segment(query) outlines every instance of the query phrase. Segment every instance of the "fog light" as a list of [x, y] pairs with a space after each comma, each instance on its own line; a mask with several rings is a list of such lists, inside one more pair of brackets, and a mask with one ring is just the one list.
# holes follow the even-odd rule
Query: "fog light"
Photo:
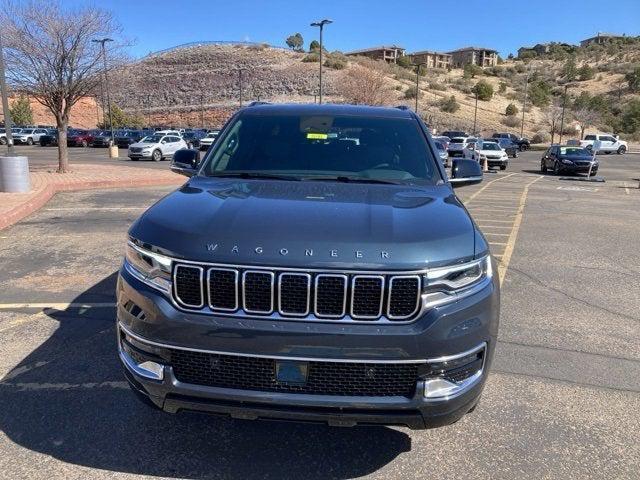
[[154, 380], [163, 380], [164, 376], [164, 365], [148, 358], [145, 353], [133, 347], [125, 340], [121, 340], [120, 343], [119, 355], [123, 363], [132, 371], [139, 376]]
[[485, 360], [486, 342], [472, 349], [459, 354], [428, 360], [429, 372], [424, 375], [424, 398], [428, 400], [447, 400], [463, 394], [479, 382], [483, 374]]

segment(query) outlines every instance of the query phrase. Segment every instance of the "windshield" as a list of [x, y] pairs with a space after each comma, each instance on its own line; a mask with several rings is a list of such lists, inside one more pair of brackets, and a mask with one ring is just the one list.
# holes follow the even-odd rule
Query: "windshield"
[[32, 129], [25, 129], [20, 133], [29, 134], [33, 133], [34, 130]]
[[141, 140], [142, 143], [159, 143], [161, 140], [163, 136], [161, 135], [152, 135], [146, 137]]
[[590, 152], [584, 148], [578, 147], [561, 147], [560, 150], [560, 154], [562, 155], [573, 156], [591, 156]]
[[435, 143], [436, 148], [441, 151], [444, 151], [445, 149], [444, 145], [441, 142], [437, 141]]
[[460, 143], [464, 143], [465, 141], [465, 139], [461, 138], [454, 138], [452, 139], [451, 139], [450, 143], [458, 144]]
[[501, 150], [500, 146], [497, 143], [493, 142], [484, 142], [482, 145], [482, 150]]
[[362, 179], [397, 181], [422, 180], [434, 182], [440, 179], [432, 156], [425, 138], [416, 121], [411, 119], [387, 118], [364, 116], [302, 115], [252, 115], [246, 114], [239, 117], [229, 128], [224, 136], [216, 141], [218, 147], [214, 149], [203, 169], [204, 175], [216, 175], [241, 172], [257, 172], [298, 177], [346, 177]]

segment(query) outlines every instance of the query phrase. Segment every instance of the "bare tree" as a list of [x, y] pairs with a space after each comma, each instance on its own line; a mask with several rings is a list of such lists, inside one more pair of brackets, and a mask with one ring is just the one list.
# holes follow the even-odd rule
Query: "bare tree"
[[544, 113], [544, 117], [546, 124], [550, 127], [551, 141], [553, 145], [555, 134], [558, 129], [561, 122], [562, 110], [562, 106], [559, 99], [554, 98], [553, 102], [545, 109]]
[[345, 101], [354, 104], [377, 105], [385, 105], [390, 99], [390, 90], [385, 76], [383, 72], [376, 69], [363, 67], [359, 65], [354, 65], [345, 73], [343, 82], [340, 91]]
[[584, 138], [584, 133], [585, 129], [598, 123], [601, 118], [600, 113], [594, 110], [583, 107], [577, 109], [573, 111], [573, 116], [580, 125], [581, 130], [581, 134], [580, 139]]
[[[56, 1], [35, 0], [28, 2], [6, 2], [0, 23], [6, 42], [7, 77], [12, 86], [25, 92], [51, 111], [56, 120], [58, 131], [58, 173], [68, 172], [67, 131], [71, 109], [80, 99], [89, 95], [94, 96], [101, 79], [102, 60], [100, 46], [91, 40], [102, 37], [119, 36], [120, 29], [109, 12], [92, 6], [75, 9], [64, 8]], [[114, 62], [121, 57], [122, 45], [111, 41], [108, 58]]]

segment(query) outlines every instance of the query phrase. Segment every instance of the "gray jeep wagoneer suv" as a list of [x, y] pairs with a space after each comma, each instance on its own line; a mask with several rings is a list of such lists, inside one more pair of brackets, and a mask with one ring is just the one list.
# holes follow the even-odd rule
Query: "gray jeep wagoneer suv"
[[253, 104], [235, 114], [201, 162], [195, 150], [177, 151], [171, 168], [190, 177], [184, 185], [155, 204], [132, 225], [117, 288], [118, 351], [130, 386], [146, 403], [169, 412], [197, 410], [246, 419], [269, 418], [324, 422], [331, 425], [392, 424], [421, 428], [450, 424], [475, 408], [484, 385], [496, 345], [499, 314], [499, 282], [487, 242], [451, 188], [455, 184], [481, 181], [480, 165], [470, 160], [456, 160], [449, 180], [425, 124], [409, 109], [324, 105], [279, 105]]

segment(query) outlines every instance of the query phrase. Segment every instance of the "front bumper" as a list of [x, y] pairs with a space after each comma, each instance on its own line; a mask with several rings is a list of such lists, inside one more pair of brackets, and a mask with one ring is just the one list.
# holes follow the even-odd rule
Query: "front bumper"
[[487, 161], [489, 167], [503, 166], [507, 166], [508, 164], [508, 158], [498, 159], [490, 159], [490, 157]]
[[[590, 169], [589, 165], [575, 165], [560, 164], [560, 172], [565, 173], [572, 173], [570, 174], [583, 173], [588, 174]], [[591, 169], [591, 174], [593, 175], [597, 174], [598, 170], [598, 165], [594, 165]]]
[[[496, 279], [480, 292], [449, 305], [433, 308], [413, 323], [394, 325], [315, 323], [215, 316], [180, 312], [161, 294], [136, 279], [123, 268], [118, 279], [118, 343], [127, 378], [133, 390], [159, 408], [172, 413], [182, 410], [197, 410], [249, 419], [266, 418], [321, 422], [334, 425], [375, 424], [405, 425], [414, 428], [437, 427], [455, 422], [475, 406], [481, 393], [492, 361], [497, 335], [499, 311], [499, 289]], [[261, 358], [270, 357], [283, 360], [337, 362], [419, 363], [471, 350], [480, 345], [485, 345], [482, 372], [465, 390], [454, 396], [432, 399], [425, 399], [425, 378], [418, 378], [413, 394], [403, 396], [347, 396], [229, 388], [182, 382], [177, 378], [169, 356], [161, 364], [161, 374], [149, 375], [137, 369], [132, 357], [126, 352], [129, 347], [123, 338], [146, 350], [164, 356], [167, 350], [191, 350]]]
[[141, 153], [143, 152], [136, 153], [128, 152], [128, 157], [130, 158], [143, 159], [150, 159], [152, 158], [152, 154], [151, 152], [147, 153]]

